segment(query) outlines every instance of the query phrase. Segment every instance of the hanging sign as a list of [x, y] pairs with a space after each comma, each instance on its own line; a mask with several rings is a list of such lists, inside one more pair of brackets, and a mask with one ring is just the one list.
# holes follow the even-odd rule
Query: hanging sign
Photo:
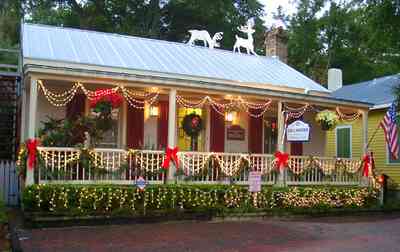
[[141, 175], [136, 181], [136, 186], [142, 191], [145, 189], [146, 185], [146, 181]]
[[303, 122], [303, 121], [298, 120], [294, 122], [287, 126], [287, 141], [309, 141], [309, 138], [310, 128], [309, 124]]
[[261, 173], [259, 172], [251, 171], [253, 172], [249, 172], [249, 191], [252, 192], [260, 192], [261, 190]]
[[245, 129], [244, 129], [239, 125], [231, 125], [227, 130], [227, 139], [229, 140], [233, 140], [244, 141], [245, 139]]

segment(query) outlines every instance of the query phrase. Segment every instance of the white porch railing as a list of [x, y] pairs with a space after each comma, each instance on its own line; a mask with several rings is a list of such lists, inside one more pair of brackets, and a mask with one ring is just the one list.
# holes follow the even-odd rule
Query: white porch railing
[[[362, 185], [361, 160], [345, 159], [339, 159], [324, 157], [290, 156], [287, 169], [281, 174], [275, 169], [274, 156], [270, 154], [220, 153], [198, 152], [178, 152], [180, 165], [176, 174], [176, 180], [181, 183], [227, 184], [231, 183], [240, 184], [247, 184], [249, 171], [259, 171], [262, 175], [262, 183], [271, 185], [278, 182], [289, 185]], [[107, 149], [81, 150], [74, 148], [46, 147], [38, 147], [42, 160], [38, 168], [39, 183], [66, 183], [85, 184], [98, 183], [133, 184], [140, 175], [150, 183], [164, 183], [165, 175], [161, 171], [161, 166], [165, 155], [163, 151], [141, 150], [130, 152], [120, 149]]]
[[148, 150], [144, 151], [140, 151], [131, 156], [126, 150], [118, 149], [102, 149], [100, 148], [92, 150], [82, 151], [76, 148], [50, 147], [38, 147], [39, 152], [43, 160], [43, 164], [38, 166], [43, 168], [39, 170], [39, 183], [72, 183], [81, 184], [102, 183], [125, 184], [132, 184], [139, 176], [143, 176], [149, 183], [162, 183], [164, 180], [164, 174], [160, 173], [160, 169], [164, 158], [164, 152]]

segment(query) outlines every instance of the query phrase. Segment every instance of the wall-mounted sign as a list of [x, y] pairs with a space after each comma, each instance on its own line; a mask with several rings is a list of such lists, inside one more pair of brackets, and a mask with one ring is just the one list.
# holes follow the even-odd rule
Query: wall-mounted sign
[[256, 172], [252, 171], [254, 172], [249, 172], [249, 191], [252, 192], [260, 192], [261, 190], [261, 174], [260, 172]]
[[287, 126], [287, 141], [309, 141], [309, 138], [310, 128], [309, 124], [303, 122], [303, 121], [298, 120], [292, 123]]
[[245, 129], [238, 125], [231, 125], [227, 130], [227, 139], [229, 140], [233, 140], [244, 141], [245, 139]]

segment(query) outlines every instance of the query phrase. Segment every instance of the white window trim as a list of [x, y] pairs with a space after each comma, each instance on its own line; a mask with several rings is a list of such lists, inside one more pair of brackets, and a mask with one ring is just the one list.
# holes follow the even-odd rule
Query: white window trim
[[338, 135], [337, 133], [338, 129], [349, 128], [350, 130], [350, 157], [348, 158], [352, 158], [353, 157], [352, 140], [352, 125], [340, 125], [342, 126], [337, 126], [335, 129], [335, 156], [338, 157], [338, 155], [337, 150], [338, 152], [337, 135]]
[[388, 146], [385, 138], [384, 145], [385, 143], [386, 157], [386, 165], [391, 166], [400, 166], [400, 163], [391, 163], [390, 161], [390, 157], [389, 159], [390, 152], [388, 148]]

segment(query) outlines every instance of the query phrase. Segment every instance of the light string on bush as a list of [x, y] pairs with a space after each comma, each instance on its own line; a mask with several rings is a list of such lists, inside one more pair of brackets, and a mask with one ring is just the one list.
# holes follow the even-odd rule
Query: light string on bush
[[71, 89], [65, 91], [61, 93], [57, 93], [52, 91], [45, 87], [44, 82], [38, 79], [38, 87], [43, 93], [51, 105], [58, 107], [62, 107], [67, 105], [74, 97], [78, 91], [80, 89], [86, 97], [90, 100], [94, 100], [107, 95], [114, 94], [120, 92], [130, 106], [139, 109], [144, 109], [146, 103], [152, 105], [158, 100], [159, 96], [159, 92], [157, 91], [149, 93], [147, 92], [135, 92], [121, 85], [111, 88], [102, 90], [92, 91], [87, 89], [82, 83], [78, 82], [74, 83]]
[[[267, 100], [266, 102], [262, 103], [257, 103], [246, 101], [242, 97], [232, 98], [229, 102], [223, 103], [218, 102], [214, 99], [209, 96], [206, 96], [201, 99], [196, 101], [192, 101], [178, 94], [176, 98], [178, 104], [184, 107], [189, 108], [200, 108], [207, 104], [208, 104], [219, 114], [223, 116], [225, 112], [235, 110], [243, 110], [253, 117], [256, 118], [260, 117], [269, 109], [272, 102], [271, 100]], [[260, 112], [254, 113], [250, 110], [257, 110]]]

